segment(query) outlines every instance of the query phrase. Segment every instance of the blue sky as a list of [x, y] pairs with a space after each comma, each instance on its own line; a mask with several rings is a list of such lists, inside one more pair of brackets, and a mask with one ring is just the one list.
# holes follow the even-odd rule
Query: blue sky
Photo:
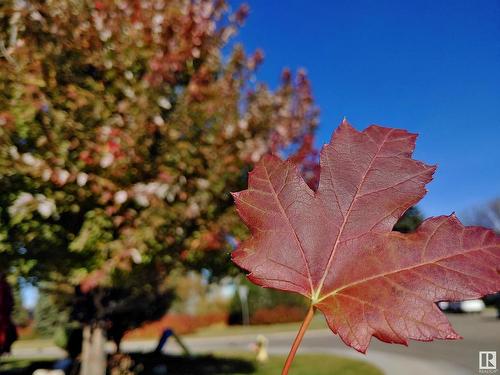
[[[243, 43], [248, 53], [260, 47], [265, 51], [265, 60], [257, 75], [258, 79], [268, 82], [271, 87], [275, 87], [283, 67], [306, 69], [312, 82], [315, 99], [321, 110], [321, 122], [318, 134], [318, 146], [328, 141], [332, 132], [344, 116], [359, 130], [371, 124], [403, 128], [420, 134], [415, 154], [418, 159], [439, 166], [434, 181], [428, 186], [429, 192], [419, 206], [425, 215], [449, 214], [454, 211], [458, 214], [500, 195], [500, 1], [453, 0], [427, 1], [344, 0], [340, 1], [277, 1], [249, 0], [250, 16], [236, 39]], [[232, 1], [233, 9], [242, 2]]]

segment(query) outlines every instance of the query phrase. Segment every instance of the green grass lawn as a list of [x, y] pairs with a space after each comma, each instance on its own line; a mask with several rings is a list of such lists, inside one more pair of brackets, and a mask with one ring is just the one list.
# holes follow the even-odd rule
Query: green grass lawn
[[[132, 357], [137, 368], [137, 375], [147, 375], [154, 374], [156, 366], [166, 366], [169, 375], [242, 375], [246, 374], [261, 375], [275, 375], [280, 373], [286, 358], [282, 356], [272, 356], [265, 364], [257, 363], [250, 354], [220, 354], [216, 356], [198, 356], [193, 358], [185, 357], [135, 353]], [[360, 361], [334, 356], [305, 354], [297, 356], [290, 371], [290, 375], [359, 375], [382, 375], [381, 371], [368, 363]], [[31, 375], [36, 368], [51, 368], [52, 360], [36, 360], [8, 358], [0, 360], [0, 375]]]
[[34, 339], [24, 339], [18, 340], [13, 344], [13, 348], [42, 348], [51, 347], [55, 345], [53, 339], [51, 338], [38, 338]]
[[31, 375], [34, 370], [38, 368], [51, 368], [55, 360], [54, 358], [36, 358], [36, 359], [8, 357], [0, 357], [0, 375]]
[[[384, 374], [381, 371], [369, 363], [341, 357], [325, 355], [303, 354], [297, 356], [294, 361], [290, 370], [290, 375], [380, 375]], [[285, 356], [272, 356], [268, 362], [261, 364], [253, 362], [256, 370], [250, 374], [259, 375], [273, 375], [280, 374], [286, 358]], [[238, 358], [246, 358], [251, 359], [247, 356], [242, 356]]]

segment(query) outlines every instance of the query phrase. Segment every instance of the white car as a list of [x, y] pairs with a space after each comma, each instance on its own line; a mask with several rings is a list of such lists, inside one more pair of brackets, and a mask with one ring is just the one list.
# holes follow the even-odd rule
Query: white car
[[476, 299], [472, 300], [460, 301], [460, 310], [466, 313], [477, 313], [482, 311], [485, 307], [485, 305], [483, 301], [479, 299]]
[[444, 311], [458, 312], [471, 313], [478, 313], [484, 310], [485, 306], [484, 302], [478, 298], [473, 300], [469, 300], [456, 302], [448, 302], [444, 301], [438, 303], [439, 308]]

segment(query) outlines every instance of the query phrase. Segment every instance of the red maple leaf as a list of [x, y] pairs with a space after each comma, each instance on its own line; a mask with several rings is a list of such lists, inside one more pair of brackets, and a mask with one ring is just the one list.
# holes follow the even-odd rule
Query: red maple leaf
[[490, 230], [479, 227], [464, 227], [454, 215], [426, 219], [414, 233], [404, 234], [392, 231], [393, 226], [406, 210], [417, 203], [426, 193], [425, 186], [431, 179], [436, 167], [411, 159], [416, 136], [404, 130], [372, 126], [359, 133], [344, 121], [335, 132], [330, 143], [324, 146], [321, 153], [321, 174], [317, 192], [308, 187], [294, 163], [271, 156], [264, 157], [250, 174], [248, 189], [234, 194], [239, 214], [253, 234], [233, 254], [233, 262], [250, 272], [248, 278], [258, 285], [299, 293], [310, 299], [312, 308], [317, 308], [323, 312], [330, 328], [348, 345], [365, 353], [372, 336], [389, 343], [407, 344], [407, 340], [455, 339], [459, 337], [435, 302], [477, 298], [500, 290], [500, 237]]

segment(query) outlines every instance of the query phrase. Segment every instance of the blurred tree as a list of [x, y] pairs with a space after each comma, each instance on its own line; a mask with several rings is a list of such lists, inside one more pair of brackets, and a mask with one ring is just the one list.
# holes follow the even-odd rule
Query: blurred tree
[[205, 314], [218, 313], [223, 314], [227, 312], [227, 299], [222, 295], [220, 283], [209, 282], [210, 278], [208, 272], [202, 273], [191, 271], [185, 274], [175, 275], [172, 283], [175, 290], [175, 299], [172, 305], [171, 312], [182, 314], [188, 314], [194, 316], [200, 316]]
[[500, 198], [497, 198], [483, 205], [467, 211], [462, 215], [464, 222], [470, 225], [475, 225], [482, 226], [493, 229], [495, 232], [500, 234]]
[[423, 220], [423, 216], [418, 208], [414, 206], [407, 210], [404, 214], [399, 220], [394, 227], [393, 230], [404, 233], [412, 232], [420, 225]]
[[116, 350], [120, 352], [120, 345], [124, 335], [129, 330], [139, 327], [145, 322], [157, 320], [162, 317], [173, 302], [173, 287], [169, 279], [164, 277], [164, 272], [153, 272], [149, 264], [139, 264], [128, 272], [118, 269], [112, 271], [112, 285], [99, 285], [84, 293], [81, 288], [77, 287], [76, 297], [72, 302], [70, 310], [72, 319], [90, 325], [98, 323], [106, 329], [109, 339], [113, 340], [116, 345]]
[[61, 297], [59, 294], [59, 300], [54, 292], [54, 287], [50, 287], [45, 283], [39, 287], [39, 295], [37, 303], [35, 307], [33, 317], [34, 329], [37, 334], [42, 337], [53, 337], [57, 330], [62, 328], [68, 321], [69, 310], [66, 304], [61, 303]]
[[[162, 281], [176, 268], [211, 268], [213, 275], [228, 272], [227, 258], [231, 248], [228, 240], [245, 236], [247, 232], [236, 217], [229, 192], [244, 189], [248, 170], [266, 152], [282, 153], [298, 161], [309, 183], [314, 186], [317, 166], [312, 148], [318, 113], [311, 96], [310, 84], [302, 71], [294, 79], [288, 70], [284, 72], [281, 85], [274, 92], [255, 80], [254, 73], [264, 57], [260, 50], [248, 57], [241, 46], [227, 47], [230, 39], [245, 19], [248, 10], [245, 6], [228, 15], [226, 2], [218, 0], [98, 0], [25, 1], [5, 0], [0, 6], [0, 271], [15, 270], [34, 283], [40, 280], [75, 286], [93, 302], [88, 314], [76, 314], [85, 324], [82, 373], [103, 374], [104, 357], [102, 332], [119, 323], [106, 318], [112, 306], [124, 307], [119, 303], [108, 303], [112, 294], [120, 302], [128, 292], [135, 301], [129, 303], [134, 310], [140, 308], [140, 296], [165, 296], [167, 289]], [[125, 325], [135, 326], [151, 316], [138, 314]], [[155, 274], [155, 280], [143, 284], [144, 276]], [[100, 313], [96, 306], [107, 306]], [[129, 283], [123, 284], [125, 274]]]
[[30, 324], [31, 320], [31, 316], [30, 312], [23, 304], [21, 292], [21, 283], [18, 279], [17, 282], [13, 283], [12, 282], [13, 288], [12, 288], [14, 303], [12, 315], [12, 319], [14, 324], [19, 327], [26, 327]]
[[[260, 287], [250, 282], [246, 278], [238, 282], [242, 285], [248, 287], [248, 311], [251, 323], [261, 324], [264, 323], [254, 318], [259, 311], [264, 310], [268, 312], [274, 309], [280, 312], [287, 309], [291, 311], [298, 311], [300, 314], [291, 314], [287, 317], [280, 317], [270, 316], [267, 323], [273, 323], [289, 321], [301, 321], [308, 308], [307, 302], [301, 295], [294, 293], [283, 293], [273, 289], [265, 288]], [[229, 315], [229, 324], [242, 324], [243, 319], [242, 308], [242, 303], [238, 292], [236, 290], [230, 302]], [[276, 318], [274, 322], [272, 318]]]
[[[483, 226], [491, 229], [500, 235], [500, 198], [498, 198], [481, 206], [467, 210], [462, 216], [464, 222], [468, 225], [474, 225]], [[500, 319], [500, 292], [483, 297], [484, 302], [488, 305], [493, 305], [497, 310], [497, 318]]]

